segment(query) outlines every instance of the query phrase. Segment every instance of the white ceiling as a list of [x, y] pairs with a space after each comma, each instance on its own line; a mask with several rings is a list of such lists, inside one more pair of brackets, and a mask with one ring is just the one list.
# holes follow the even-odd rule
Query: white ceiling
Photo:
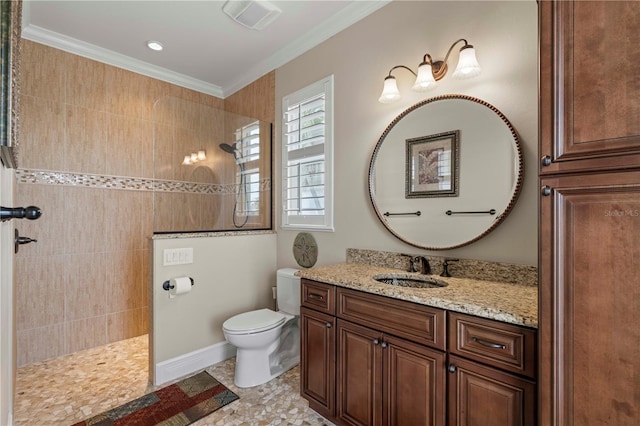
[[[77, 1], [34, 1], [24, 0], [23, 6], [22, 36], [27, 39], [219, 97], [226, 97], [267, 73], [288, 62], [388, 3], [388, 0], [304, 0], [270, 1], [282, 12], [271, 25], [260, 31], [249, 29], [235, 22], [221, 11], [225, 1], [220, 0], [194, 1], [173, 0], [155, 1]], [[165, 46], [162, 52], [154, 52], [146, 47], [146, 40], [158, 40]]]

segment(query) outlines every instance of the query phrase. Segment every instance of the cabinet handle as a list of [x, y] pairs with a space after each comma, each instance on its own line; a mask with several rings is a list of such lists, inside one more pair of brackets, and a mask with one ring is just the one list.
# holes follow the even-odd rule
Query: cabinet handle
[[552, 163], [551, 157], [548, 155], [546, 155], [542, 157], [541, 162], [542, 166], [550, 166]]
[[378, 345], [380, 343], [379, 340], [380, 339], [374, 339], [373, 342], [374, 345]]
[[388, 347], [388, 344], [386, 342], [382, 342], [381, 346], [383, 349]]
[[450, 364], [448, 368], [448, 371], [451, 373], [455, 373], [456, 371], [456, 366], [454, 364]]
[[332, 323], [328, 322], [326, 324], [327, 329], [328, 328], [332, 328]]
[[324, 299], [322, 295], [315, 294], [313, 293], [309, 293], [308, 296], [311, 299], [322, 300]]
[[551, 195], [551, 187], [547, 185], [546, 185], [541, 188], [541, 193], [543, 196], [547, 196]]
[[472, 337], [472, 341], [481, 345], [492, 348], [499, 349], [504, 349], [507, 347], [506, 346], [502, 344], [494, 343], [482, 340], [475, 337]]

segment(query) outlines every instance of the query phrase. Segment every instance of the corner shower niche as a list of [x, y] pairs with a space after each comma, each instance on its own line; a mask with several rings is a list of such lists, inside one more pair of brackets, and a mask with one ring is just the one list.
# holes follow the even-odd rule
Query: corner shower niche
[[153, 112], [154, 195], [153, 199], [154, 219], [154, 233], [197, 232], [271, 229], [272, 224], [271, 159], [271, 124], [257, 119], [229, 112], [210, 106], [172, 97], [163, 97], [156, 102]]

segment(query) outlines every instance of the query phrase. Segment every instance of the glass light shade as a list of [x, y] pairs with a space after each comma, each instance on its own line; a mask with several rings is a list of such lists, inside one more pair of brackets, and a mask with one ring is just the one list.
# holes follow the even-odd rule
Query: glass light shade
[[191, 162], [194, 163], [198, 161], [198, 154], [196, 153], [191, 153], [190, 158]]
[[382, 103], [390, 103], [396, 101], [401, 97], [398, 89], [395, 77], [391, 76], [387, 76], [384, 81], [384, 85], [382, 93], [378, 100]]
[[420, 64], [418, 69], [418, 73], [414, 84], [411, 90], [422, 92], [428, 91], [433, 89], [437, 86], [437, 82], [434, 78], [431, 64], [424, 62]]
[[206, 159], [206, 154], [204, 150], [199, 150], [197, 154], [197, 159], [198, 161], [202, 161]]
[[453, 74], [453, 78], [460, 79], [465, 79], [475, 77], [481, 73], [481, 69], [479, 64], [476, 58], [475, 49], [469, 45], [464, 47], [460, 50], [459, 59], [456, 69]]
[[186, 155], [183, 160], [182, 164], [185, 165], [190, 165], [191, 163], [191, 157], [190, 155]]

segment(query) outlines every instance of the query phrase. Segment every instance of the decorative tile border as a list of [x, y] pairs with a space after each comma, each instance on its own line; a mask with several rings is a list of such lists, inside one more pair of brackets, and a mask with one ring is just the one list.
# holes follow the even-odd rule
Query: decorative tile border
[[[87, 174], [17, 169], [16, 174], [17, 182], [25, 184], [41, 184], [88, 187], [100, 189], [112, 189], [183, 193], [202, 194], [235, 194], [238, 184], [210, 184], [156, 179]], [[260, 183], [260, 191], [267, 191], [271, 189], [271, 179], [262, 179]]]

